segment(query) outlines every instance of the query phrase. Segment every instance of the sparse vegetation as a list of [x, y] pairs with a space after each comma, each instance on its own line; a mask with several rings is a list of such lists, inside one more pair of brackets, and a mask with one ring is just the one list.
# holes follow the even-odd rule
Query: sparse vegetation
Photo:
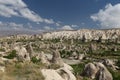
[[38, 63], [42, 60], [35, 58], [37, 57], [32, 57], [31, 60], [33, 63]]
[[[42, 63], [41, 65], [37, 65], [32, 63], [16, 63], [18, 64], [7, 65], [6, 70], [6, 74], [4, 76], [10, 78], [11, 79], [12, 77], [12, 80], [19, 80], [20, 78], [20, 80], [24, 79], [29, 80], [44, 80], [44, 78], [41, 73], [40, 70], [41, 67], [42, 69]], [[3, 79], [1, 78], [3, 80], [4, 79], [5, 80], [3, 76]]]
[[17, 50], [13, 50], [6, 56], [3, 57], [5, 58], [12, 59], [16, 57], [17, 56], [16, 51]]
[[85, 66], [86, 65], [82, 63], [80, 64], [71, 65], [74, 71], [74, 73], [76, 76], [81, 75], [82, 72]]
[[5, 49], [4, 48], [0, 48], [0, 52], [5, 52]]

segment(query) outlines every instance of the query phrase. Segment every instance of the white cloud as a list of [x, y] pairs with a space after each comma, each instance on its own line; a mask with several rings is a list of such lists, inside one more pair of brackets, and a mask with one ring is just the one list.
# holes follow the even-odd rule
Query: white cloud
[[60, 26], [60, 23], [56, 23], [56, 26]]
[[32, 11], [27, 8], [23, 8], [25, 9], [22, 9], [19, 11], [22, 16], [23, 17], [28, 19], [34, 22], [43, 22], [43, 18], [42, 18], [38, 15]]
[[53, 24], [54, 23], [53, 19], [44, 19], [45, 22], [49, 24]]
[[76, 28], [80, 26], [77, 25], [71, 25], [72, 28]]
[[45, 30], [53, 30], [53, 28], [49, 26], [45, 26], [44, 29]]
[[71, 26], [67, 25], [64, 26], [60, 29], [65, 30], [73, 30], [73, 28]]
[[28, 28], [32, 29], [34, 27], [29, 23], [27, 23]]
[[98, 21], [102, 27], [103, 28], [120, 28], [120, 4], [117, 4], [113, 6], [114, 5], [108, 4], [105, 6], [105, 9], [101, 9], [98, 13], [92, 15], [91, 18], [92, 19], [95, 21]]
[[25, 3], [24, 4], [23, 0], [0, 0], [0, 16], [9, 17], [15, 16], [20, 17], [22, 17], [34, 22], [38, 23], [43, 22], [50, 24], [54, 23], [55, 22], [51, 19], [45, 19], [40, 16], [33, 11], [29, 9]]
[[3, 30], [7, 29], [12, 30], [18, 30], [25, 29], [23, 24], [19, 24], [12, 22], [1, 22], [0, 20], [0, 29]]

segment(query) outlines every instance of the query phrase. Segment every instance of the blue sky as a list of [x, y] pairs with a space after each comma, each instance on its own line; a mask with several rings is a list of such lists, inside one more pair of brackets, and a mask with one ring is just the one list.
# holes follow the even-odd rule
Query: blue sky
[[120, 21], [119, 23], [120, 18], [119, 13], [120, 15], [120, 0], [0, 0], [0, 28], [1, 30], [8, 29], [12, 29], [16, 30], [18, 29], [23, 30], [21, 29], [32, 30], [44, 31], [51, 30], [56, 30], [69, 29], [67, 30], [86, 28], [94, 29], [109, 28], [120, 28]]

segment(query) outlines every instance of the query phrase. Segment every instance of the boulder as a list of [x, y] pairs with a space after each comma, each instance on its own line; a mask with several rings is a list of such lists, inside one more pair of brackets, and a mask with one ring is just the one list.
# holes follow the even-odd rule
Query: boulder
[[85, 59], [85, 54], [79, 54], [78, 58], [79, 60], [83, 60], [84, 57]]
[[[76, 80], [76, 77], [73, 75], [72, 70], [73, 70], [72, 67], [64, 63], [64, 66], [56, 70], [50, 69], [42, 69], [41, 71], [43, 75], [45, 78], [45, 80]], [[50, 74], [49, 75], [49, 73], [50, 73]]]
[[92, 79], [95, 79], [96, 77], [96, 80], [113, 80], [112, 74], [108, 71], [108, 70], [102, 63], [98, 62], [93, 62], [95, 63], [90, 63], [86, 64], [84, 70], [83, 69], [83, 74], [81, 75], [88, 77]]
[[72, 71], [73, 73], [73, 68], [70, 66], [64, 63], [64, 66], [56, 71], [61, 75], [64, 80], [76, 80], [76, 78], [73, 74]]
[[60, 54], [58, 50], [54, 50], [56, 51], [53, 51], [53, 55], [52, 62], [54, 64], [56, 64], [60, 66], [63, 66], [63, 62], [64, 63], [62, 59], [61, 58]]
[[30, 57], [29, 54], [24, 46], [17, 46], [13, 49], [16, 50], [17, 57], [18, 61], [30, 61]]
[[114, 62], [113, 61], [113, 60], [108, 59], [104, 59], [103, 62], [104, 65], [114, 70], [116, 70], [116, 67]]
[[111, 74], [105, 66], [101, 63], [96, 63], [94, 64], [98, 67], [96, 68], [100, 68], [99, 69], [96, 75], [96, 80], [113, 80], [112, 74]]
[[66, 80], [62, 78], [56, 71], [57, 70], [49, 69], [42, 69], [41, 72], [45, 79], [46, 80]]
[[31, 43], [29, 43], [26, 47], [27, 52], [29, 53], [31, 59], [34, 55], [34, 53], [33, 48]]
[[72, 58], [73, 56], [75, 60], [76, 59], [78, 58], [78, 54], [75, 52], [73, 52], [72, 54]]
[[50, 63], [47, 56], [46, 56], [44, 52], [40, 52], [42, 53], [38, 54], [38, 56], [36, 56], [36, 58], [41, 60], [41, 62], [49, 65]]
[[90, 63], [86, 64], [82, 74], [84, 76], [86, 76], [92, 79], [94, 79], [98, 70], [94, 64], [93, 63]]

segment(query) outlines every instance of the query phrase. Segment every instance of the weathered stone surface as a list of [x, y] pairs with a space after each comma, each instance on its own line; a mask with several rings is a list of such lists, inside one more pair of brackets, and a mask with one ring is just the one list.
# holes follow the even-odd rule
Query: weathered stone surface
[[58, 50], [54, 50], [56, 51], [53, 51], [53, 54], [52, 63], [56, 64], [60, 66], [63, 66], [63, 62], [64, 63], [62, 59], [61, 58], [60, 54]]
[[31, 58], [35, 55], [32, 47], [32, 43], [28, 43], [30, 44], [27, 44], [26, 49], [29, 54], [30, 58]]
[[96, 77], [96, 80], [113, 80], [113, 78], [111, 74], [103, 64], [98, 62], [94, 62], [96, 63], [90, 63], [86, 64], [84, 69], [83, 72], [83, 76], [86, 76], [90, 78], [95, 79]]
[[30, 61], [30, 57], [28, 52], [27, 51], [25, 47], [21, 46], [17, 46], [14, 48], [17, 52], [17, 57], [18, 61]]
[[87, 40], [85, 41], [97, 40], [101, 39], [101, 42], [105, 42], [104, 41], [109, 39], [110, 41], [114, 41], [114, 43], [116, 39], [119, 40], [118, 37], [119, 39], [120, 33], [120, 29], [115, 29], [101, 30], [95, 30], [91, 29], [93, 30], [85, 29], [79, 29], [81, 30], [73, 31], [57, 31], [59, 32], [55, 31], [57, 32], [47, 33], [42, 35], [43, 39], [56, 39], [57, 38], [62, 39], [60, 38], [69, 39], [77, 39], [82, 40], [84, 38]]
[[79, 54], [78, 58], [79, 60], [83, 60], [84, 57], [85, 59], [85, 54]]
[[39, 55], [35, 57], [38, 59], [40, 59], [41, 62], [49, 65], [51, 63], [48, 61], [48, 57], [44, 54], [46, 53], [42, 52], [38, 54]]
[[45, 78], [45, 80], [64, 80], [55, 70], [51, 69], [42, 69], [41, 71], [43, 75]]
[[113, 79], [112, 75], [102, 63], [95, 63], [96, 65], [99, 69], [96, 75], [96, 79], [99, 80], [113, 80]]
[[[45, 78], [45, 80], [76, 80], [76, 77], [73, 75], [72, 70], [73, 70], [72, 67], [64, 63], [64, 66], [56, 70], [50, 69], [42, 69], [41, 71], [43, 75]], [[49, 75], [49, 73], [50, 73], [50, 74]]]
[[108, 59], [104, 59], [103, 62], [104, 65], [114, 70], [116, 70], [115, 62], [113, 62], [113, 60]]
[[94, 64], [93, 63], [89, 63], [87, 64], [86, 64], [84, 69], [83, 72], [83, 76], [86, 76], [90, 78], [94, 79], [98, 70]]

